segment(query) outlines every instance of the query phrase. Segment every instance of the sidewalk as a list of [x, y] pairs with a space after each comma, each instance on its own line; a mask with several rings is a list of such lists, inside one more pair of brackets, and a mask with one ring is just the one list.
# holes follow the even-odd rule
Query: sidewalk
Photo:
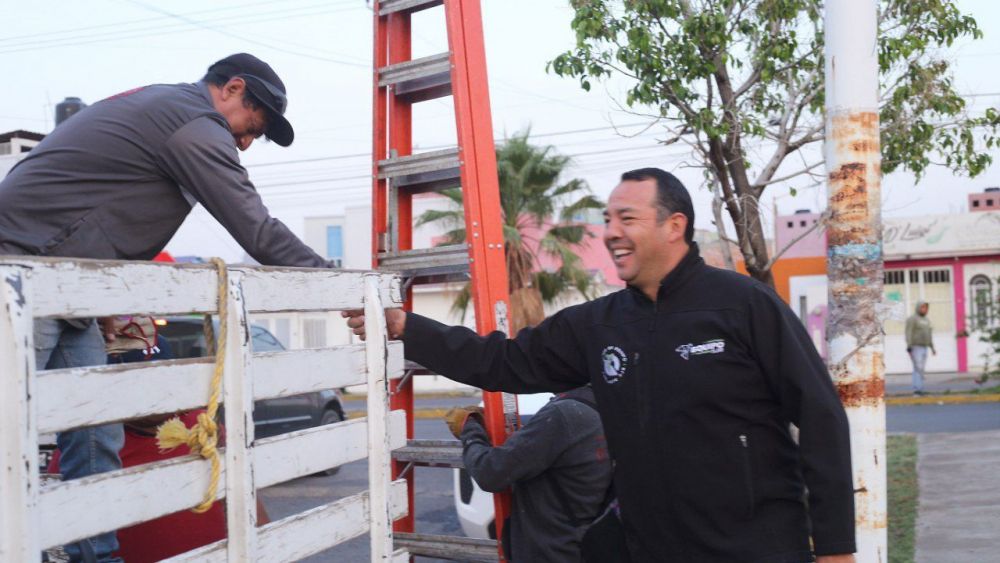
[[982, 389], [995, 388], [999, 382], [994, 379], [982, 384], [978, 384], [974, 381], [979, 377], [979, 373], [931, 373], [926, 375], [924, 388], [928, 395], [922, 396], [914, 396], [912, 392], [912, 385], [911, 374], [887, 374], [885, 378], [886, 384], [885, 391], [887, 404], [892, 405], [957, 403], [988, 402], [1000, 402], [1000, 393], [983, 393]]
[[1000, 489], [996, 484], [996, 471], [1000, 464], [1000, 430], [982, 432], [922, 434], [918, 435], [918, 457], [917, 466], [920, 498], [916, 528], [916, 563], [978, 563], [995, 560], [1000, 546]]

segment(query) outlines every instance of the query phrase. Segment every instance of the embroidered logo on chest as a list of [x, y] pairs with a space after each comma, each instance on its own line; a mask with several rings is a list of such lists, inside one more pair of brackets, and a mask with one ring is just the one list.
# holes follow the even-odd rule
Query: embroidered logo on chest
[[684, 360], [688, 360], [692, 355], [717, 354], [724, 352], [725, 348], [725, 341], [722, 339], [710, 340], [700, 344], [696, 344], [690, 343], [681, 345], [675, 349]]
[[602, 352], [601, 356], [602, 362], [602, 374], [605, 380], [608, 384], [612, 384], [616, 383], [624, 376], [628, 362], [628, 358], [622, 349], [616, 346], [607, 346]]

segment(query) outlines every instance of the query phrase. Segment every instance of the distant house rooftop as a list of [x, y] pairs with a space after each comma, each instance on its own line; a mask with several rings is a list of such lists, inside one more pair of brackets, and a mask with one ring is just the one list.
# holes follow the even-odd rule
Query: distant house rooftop
[[7, 143], [14, 139], [23, 139], [38, 142], [44, 139], [45, 135], [44, 134], [32, 132], [24, 130], [16, 130], [0, 134], [0, 143]]

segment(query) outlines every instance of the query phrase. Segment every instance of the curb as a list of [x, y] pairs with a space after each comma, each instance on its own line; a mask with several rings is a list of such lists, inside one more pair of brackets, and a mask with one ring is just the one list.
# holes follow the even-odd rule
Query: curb
[[[414, 409], [414, 419], [441, 419], [451, 409], [443, 408], [423, 408], [423, 409]], [[346, 413], [348, 419], [354, 419], [363, 417], [366, 415], [365, 411], [353, 411]]]
[[885, 400], [886, 405], [917, 405], [940, 404], [967, 404], [993, 402], [1000, 402], [1000, 394], [951, 394], [947, 395], [931, 395], [915, 396], [887, 397]]

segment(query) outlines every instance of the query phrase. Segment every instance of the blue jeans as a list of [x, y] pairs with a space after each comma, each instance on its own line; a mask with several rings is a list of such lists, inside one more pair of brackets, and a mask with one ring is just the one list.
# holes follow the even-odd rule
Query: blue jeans
[[[34, 324], [34, 338], [37, 370], [104, 365], [106, 361], [104, 341], [95, 321], [91, 321], [85, 328], [77, 328], [78, 320], [72, 324], [56, 319], [37, 319]], [[118, 423], [61, 432], [57, 436], [57, 444], [60, 450], [60, 472], [66, 481], [122, 468], [118, 454], [124, 443], [123, 425]], [[115, 532], [107, 532], [84, 541], [89, 541], [99, 562], [120, 562], [112, 554], [119, 548]], [[72, 562], [81, 560], [81, 547], [77, 544], [71, 544], [64, 547]], [[81, 518], [86, 518], [87, 507], [76, 507]]]
[[922, 392], [924, 388], [924, 383], [925, 369], [929, 347], [923, 346], [912, 346], [910, 350], [910, 354], [913, 366], [912, 379], [913, 392]]

